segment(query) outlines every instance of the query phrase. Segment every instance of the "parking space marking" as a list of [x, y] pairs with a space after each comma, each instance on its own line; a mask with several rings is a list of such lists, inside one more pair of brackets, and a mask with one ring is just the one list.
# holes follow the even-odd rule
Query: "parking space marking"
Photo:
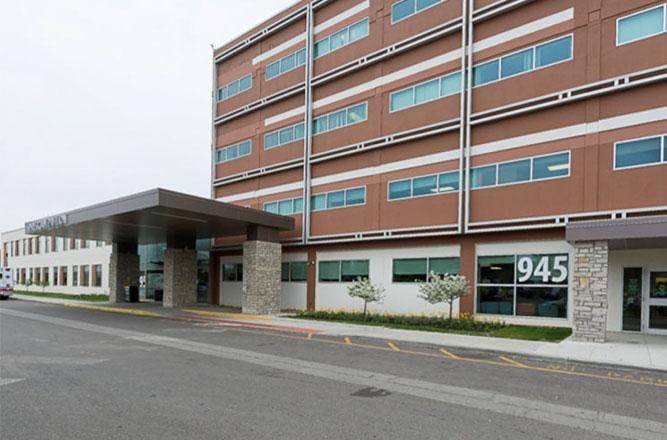
[[387, 344], [393, 351], [397, 352], [401, 352], [401, 350], [392, 342], [387, 342]]
[[2, 386], [9, 385], [9, 384], [21, 382], [25, 380], [25, 378], [1, 378], [0, 376], [0, 387]]
[[[342, 341], [313, 336], [312, 330], [287, 328], [273, 329], [278, 331], [251, 330], [250, 327], [271, 329], [276, 326], [264, 324], [258, 324], [250, 325], [246, 322], [238, 322], [181, 316], [177, 316], [170, 319], [195, 321], [196, 320], [216, 322], [220, 325], [233, 324], [239, 325], [239, 327], [226, 326], [230, 331], [234, 331], [276, 337], [337, 345], [344, 345], [362, 349], [392, 352], [423, 357], [443, 358], [443, 354], [452, 361], [458, 361], [509, 368], [518, 368], [536, 372], [611, 381], [640, 385], [646, 385], [667, 388], [667, 379], [658, 378], [645, 375], [637, 376], [630, 374], [622, 374], [611, 371], [604, 374], [600, 374], [577, 371], [574, 366], [566, 365], [550, 364], [546, 367], [535, 366], [521, 363], [506, 356], [500, 356], [498, 361], [494, 360], [466, 357], [457, 355], [441, 347], [437, 352], [429, 352], [401, 349], [389, 342], [387, 346], [353, 343], [350, 337], [344, 337]], [[65, 306], [76, 308], [107, 311], [115, 311], [143, 316], [149, 316], [154, 314], [134, 310], [71, 304]], [[305, 336], [289, 334], [285, 332], [301, 330], [308, 335]], [[163, 318], [163, 316], [155, 314], [155, 317]], [[603, 368], [613, 368], [602, 365]]]
[[454, 360], [458, 360], [462, 359], [458, 356], [443, 348], [442, 347], [439, 351], [444, 354], [448, 357]]
[[507, 362], [520, 368], [531, 368], [531, 367], [527, 365], [510, 358], [505, 356], [499, 356], [500, 359]]

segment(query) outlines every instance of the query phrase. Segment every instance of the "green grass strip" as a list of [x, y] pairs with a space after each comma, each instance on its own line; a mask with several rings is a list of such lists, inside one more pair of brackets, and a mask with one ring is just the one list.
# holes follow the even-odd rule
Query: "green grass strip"
[[22, 295], [36, 297], [42, 297], [60, 299], [64, 299], [81, 301], [98, 302], [105, 302], [109, 300], [109, 296], [101, 294], [86, 294], [76, 295], [57, 293], [47, 292], [25, 291], [15, 291], [14, 293], [18, 295]]
[[320, 311], [298, 311], [294, 318], [324, 321], [330, 321], [411, 330], [460, 334], [504, 338], [535, 341], [558, 342], [570, 336], [573, 331], [569, 328], [527, 326], [519, 325], [510, 325], [500, 322], [494, 322], [469, 319], [455, 319], [451, 320], [433, 316], [401, 315], [369, 314], [364, 317], [362, 313], [354, 312]]

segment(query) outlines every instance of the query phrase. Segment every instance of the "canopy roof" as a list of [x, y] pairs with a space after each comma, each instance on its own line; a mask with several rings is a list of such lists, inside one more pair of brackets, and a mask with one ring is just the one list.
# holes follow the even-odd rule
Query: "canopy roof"
[[612, 249], [634, 249], [663, 248], [667, 247], [667, 216], [652, 216], [598, 221], [575, 222], [568, 224], [566, 231], [566, 239], [572, 242], [581, 241], [608, 240]]
[[244, 235], [250, 227], [260, 227], [285, 231], [294, 229], [293, 218], [217, 201], [158, 188], [26, 223], [24, 231], [28, 234], [143, 244], [159, 243], [174, 240], [210, 239], [218, 237]]

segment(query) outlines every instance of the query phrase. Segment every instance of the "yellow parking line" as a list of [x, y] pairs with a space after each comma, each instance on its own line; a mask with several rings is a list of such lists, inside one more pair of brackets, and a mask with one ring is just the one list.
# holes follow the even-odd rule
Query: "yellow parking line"
[[388, 342], [387, 345], [394, 351], [399, 352], [401, 351], [394, 343], [390, 342]]
[[[667, 382], [660, 379], [641, 378], [641, 380], [624, 377], [619, 377], [597, 374], [559, 370], [551, 368], [534, 367], [523, 364], [525, 369], [547, 373], [582, 377], [586, 378], [608, 380], [626, 383], [642, 385], [650, 385], [663, 388], [667, 388]], [[437, 357], [442, 358], [442, 354], [453, 360], [511, 368], [520, 368], [519, 366], [510, 363], [490, 360], [461, 357], [454, 354], [445, 349], [439, 349], [440, 354], [429, 352], [425, 352], [406, 350], [401, 350], [400, 353], [425, 357]], [[353, 343], [349, 337], [345, 337], [344, 341], [322, 338], [312, 339], [312, 342], [336, 345], [346, 345], [358, 348], [368, 349], [380, 351], [394, 351], [388, 347]], [[238, 328], [230, 328], [229, 331], [256, 334], [291, 339], [307, 340], [307, 337], [291, 335], [259, 330], [254, 330]]]
[[81, 304], [64, 304], [65, 307], [72, 308], [99, 311], [115, 313], [127, 314], [141, 316], [157, 318], [162, 318], [163, 316], [159, 314], [151, 312], [144, 311], [132, 309], [118, 308], [112, 307], [96, 306]]
[[401, 349], [398, 348], [395, 344], [396, 343], [391, 342], [387, 342], [387, 344], [393, 351], [397, 352], [401, 352]]
[[240, 313], [219, 312], [203, 310], [193, 309], [183, 309], [183, 312], [206, 316], [222, 317], [226, 318], [239, 319], [247, 319], [265, 321], [271, 321], [273, 317], [264, 315], [251, 315]]
[[461, 360], [462, 358], [454, 354], [443, 348], [442, 347], [439, 351], [447, 356], [452, 359], [457, 360]]
[[[439, 348], [439, 353], [404, 350], [399, 349], [395, 344], [388, 342], [388, 346], [382, 346], [353, 343], [349, 337], [344, 337], [344, 341], [321, 338], [314, 339], [311, 334], [304, 336], [299, 336], [267, 331], [236, 328], [227, 329], [231, 331], [292, 339], [309, 340], [314, 342], [338, 345], [346, 345], [370, 350], [398, 352], [423, 357], [442, 357], [442, 353], [451, 360], [513, 368], [519, 368], [539, 372], [613, 381], [641, 385], [651, 385], [667, 389], [667, 381], [662, 379], [648, 377], [644, 376], [637, 378], [627, 375], [610, 372], [606, 375], [589, 373], [567, 370], [555, 366], [547, 367], [539, 367], [527, 365], [505, 356], [498, 356], [502, 361], [461, 357], [443, 348]], [[155, 313], [131, 309], [80, 304], [64, 304], [65, 307], [134, 315], [158, 318], [166, 318], [168, 317]]]
[[505, 356], [499, 356], [500, 359], [513, 365], [520, 368], [525, 368], [529, 369], [533, 367], [531, 367], [515, 360]]

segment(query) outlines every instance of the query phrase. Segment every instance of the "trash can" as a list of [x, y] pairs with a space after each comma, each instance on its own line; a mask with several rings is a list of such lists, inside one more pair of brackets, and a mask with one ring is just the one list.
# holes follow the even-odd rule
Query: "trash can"
[[154, 294], [154, 301], [157, 302], [162, 302], [163, 300], [163, 289], [155, 289]]
[[129, 287], [129, 302], [132, 303], [138, 303], [139, 301], [139, 287], [134, 285]]

